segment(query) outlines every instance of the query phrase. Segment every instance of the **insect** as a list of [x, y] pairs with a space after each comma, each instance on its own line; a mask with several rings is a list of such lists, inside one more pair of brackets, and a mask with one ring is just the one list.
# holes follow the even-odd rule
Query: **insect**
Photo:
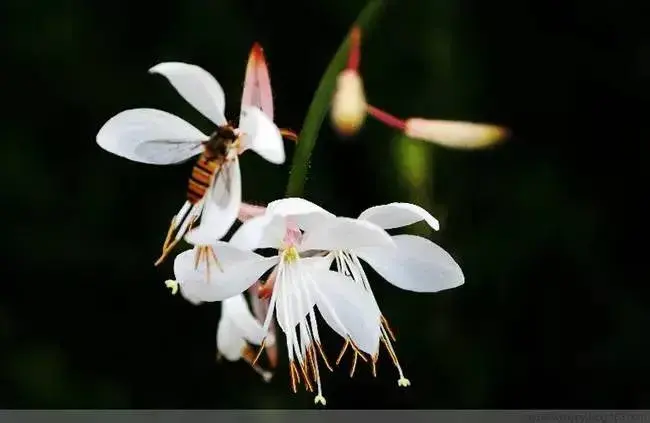
[[[138, 108], [122, 111], [107, 121], [96, 136], [98, 145], [111, 153], [136, 162], [160, 165], [180, 164], [198, 156], [189, 178], [186, 193], [186, 201], [172, 219], [163, 244], [162, 253], [155, 264], [159, 266], [183, 237], [196, 246], [197, 256], [208, 258], [214, 256], [204, 248], [225, 235], [237, 218], [241, 201], [241, 178], [238, 156], [247, 150], [252, 150], [274, 165], [285, 162], [285, 152], [282, 138], [297, 139], [292, 131], [279, 129], [273, 122], [273, 101], [267, 66], [261, 47], [256, 43], [249, 54], [239, 119], [237, 128], [225, 118], [225, 95], [222, 87], [212, 75], [199, 66], [180, 62], [163, 62], [149, 69], [149, 73], [163, 75], [184, 99], [214, 124], [214, 131], [209, 136], [179, 117], [161, 110], [149, 108]], [[194, 228], [200, 218], [201, 224]]]
[[[240, 144], [240, 138], [235, 128], [229, 124], [217, 127], [207, 140], [201, 142], [203, 149], [192, 169], [186, 192], [187, 202], [191, 208], [203, 208], [201, 202], [205, 200], [209, 189], [223, 177], [223, 191], [220, 198], [216, 197], [217, 193], [213, 190], [212, 195], [214, 200], [218, 203], [227, 203], [232, 191], [232, 182], [229, 168]], [[154, 265], [160, 265], [182, 238], [172, 236], [176, 227], [177, 218], [181, 218], [180, 213], [172, 221], [162, 248], [162, 254]], [[218, 261], [213, 251], [207, 247], [197, 247], [197, 265], [202, 258], [206, 259], [208, 276], [209, 279], [209, 262], [211, 257], [218, 265]], [[184, 233], [190, 230], [198, 219], [199, 215], [193, 214], [185, 221], [186, 226], [179, 229], [178, 233]]]
[[227, 159], [229, 149], [237, 143], [238, 139], [233, 127], [227, 125], [218, 127], [208, 140], [202, 143], [205, 150], [198, 159], [192, 170], [188, 185], [187, 194], [187, 199], [191, 204], [195, 204], [204, 197], [206, 191], [209, 187], [215, 173], [222, 169]]
[[[232, 160], [241, 149], [241, 138], [234, 126], [228, 124], [218, 126], [207, 141], [202, 142], [203, 150], [192, 170], [187, 189], [187, 201], [193, 207], [206, 197], [206, 193], [211, 185], [220, 181], [223, 175], [223, 190], [213, 190], [213, 200], [222, 207], [226, 207], [230, 196], [232, 182], [227, 168]], [[245, 115], [244, 106], [255, 106], [272, 120], [274, 115], [274, 107], [269, 73], [263, 50], [259, 43], [255, 43], [251, 50], [247, 64], [241, 103], [242, 107], [242, 115], [240, 119], [240, 128]], [[155, 264], [159, 265], [179, 242], [181, 238], [171, 239], [176, 226], [173, 220], [163, 246], [163, 253]], [[197, 256], [197, 264], [203, 256], [207, 260], [211, 257], [218, 263], [212, 251], [203, 251], [210, 247], [198, 247]], [[278, 128], [281, 136], [292, 141], [297, 142], [297, 136], [292, 130], [284, 128]], [[192, 229], [193, 225], [198, 220], [198, 216], [191, 216], [187, 221], [187, 226], [180, 228], [178, 233], [184, 233]], [[221, 198], [217, 197], [218, 192], [222, 193]]]

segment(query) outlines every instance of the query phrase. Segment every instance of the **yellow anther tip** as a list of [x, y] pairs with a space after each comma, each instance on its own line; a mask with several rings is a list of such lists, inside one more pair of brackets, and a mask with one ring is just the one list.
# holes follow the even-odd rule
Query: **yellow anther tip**
[[178, 291], [178, 282], [174, 280], [168, 280], [164, 282], [167, 288], [171, 289], [172, 296], [173, 295], [175, 295]]
[[299, 253], [295, 247], [292, 246], [284, 250], [283, 257], [286, 262], [289, 263], [296, 261], [299, 257]]
[[314, 399], [314, 404], [320, 404], [324, 406], [326, 405], [326, 400], [323, 395], [318, 394]]
[[403, 377], [398, 380], [398, 386], [403, 387], [407, 387], [411, 385], [411, 383], [409, 379]]

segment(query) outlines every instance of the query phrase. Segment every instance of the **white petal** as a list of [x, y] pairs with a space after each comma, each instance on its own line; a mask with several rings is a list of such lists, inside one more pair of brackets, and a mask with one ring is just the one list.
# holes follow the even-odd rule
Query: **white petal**
[[284, 198], [270, 202], [267, 206], [267, 212], [284, 216], [302, 214], [307, 214], [317, 212], [326, 214], [334, 217], [334, 215], [321, 207], [305, 199], [296, 197], [292, 197], [290, 198]]
[[328, 270], [313, 269], [311, 275], [316, 285], [317, 298], [316, 303], [319, 310], [327, 324], [343, 337], [349, 336], [361, 350], [373, 356], [378, 350], [380, 338], [380, 312], [378, 306], [371, 296], [361, 285], [356, 283], [350, 278], [340, 273]]
[[189, 302], [194, 305], [200, 305], [203, 301], [201, 300], [200, 293], [197, 289], [197, 284], [186, 284], [182, 281], [178, 281], [179, 290], [182, 296]]
[[318, 270], [329, 270], [334, 259], [334, 255], [330, 253], [326, 256], [305, 257], [300, 259], [300, 262], [305, 265], [310, 266]]
[[312, 250], [344, 250], [368, 246], [382, 246], [389, 247], [393, 246], [393, 242], [390, 236], [385, 230], [374, 224], [366, 221], [342, 217], [338, 217], [333, 219], [328, 219], [319, 226], [310, 232], [306, 232], [300, 247], [301, 251]]
[[231, 320], [222, 318], [219, 322], [217, 330], [217, 349], [228, 361], [236, 361], [241, 358], [243, 349], [247, 344]]
[[279, 325], [285, 333], [290, 329], [294, 327], [303, 319], [316, 304], [316, 294], [312, 289], [312, 285], [309, 281], [314, 270], [322, 269], [323, 263], [323, 258], [305, 258], [292, 263], [281, 264], [274, 289], [278, 289], [278, 299], [276, 305], [276, 310], [277, 320]]
[[253, 344], [260, 345], [266, 334], [261, 324], [256, 320], [251, 312], [243, 294], [239, 294], [224, 300], [222, 304], [222, 318], [231, 320], [234, 326], [239, 332], [244, 339]]
[[303, 286], [299, 289], [294, 289], [288, 290], [286, 299], [283, 297], [278, 298], [276, 305], [276, 315], [278, 324], [282, 330], [286, 333], [296, 326], [300, 322], [304, 319], [315, 304], [315, 298], [314, 294], [308, 295], [307, 287]]
[[283, 216], [287, 217], [289, 221], [295, 224], [301, 229], [305, 231], [310, 231], [316, 228], [322, 224], [324, 219], [331, 218], [335, 218], [336, 216], [323, 208], [307, 200], [300, 198], [284, 198], [286, 199], [275, 200], [267, 205], [267, 213]]
[[252, 250], [260, 248], [277, 248], [281, 245], [286, 229], [286, 223], [284, 217], [265, 214], [265, 215], [254, 217], [243, 223], [233, 235], [230, 240], [231, 245], [244, 250]]
[[215, 178], [208, 192], [202, 213], [200, 225], [194, 229], [188, 232], [185, 238], [188, 243], [195, 245], [208, 245], [224, 237], [237, 219], [241, 203], [241, 175], [237, 156], [231, 161], [226, 163], [222, 169]]
[[201, 153], [203, 149], [201, 142], [209, 139], [201, 131], [177, 116], [157, 109], [142, 108], [126, 110], [114, 116], [105, 123], [97, 134], [96, 139], [99, 146], [111, 153], [138, 162], [150, 164], [166, 164], [179, 163]]
[[182, 253], [177, 256], [174, 263], [175, 276], [179, 283], [192, 291], [193, 297], [207, 302], [220, 301], [241, 293], [258, 280], [261, 275], [278, 261], [278, 257], [265, 258], [249, 251], [243, 251], [233, 247], [226, 243], [217, 243], [212, 247], [218, 260], [219, 266], [211, 259], [210, 264], [209, 279], [204, 258], [195, 268], [195, 250], [189, 250]]
[[392, 249], [380, 248], [362, 248], [352, 251], [369, 264], [378, 273], [389, 282], [398, 287], [407, 290], [417, 292], [435, 292], [456, 287], [464, 283], [464, 276], [460, 267], [452, 257], [443, 249], [427, 239], [418, 236], [408, 235], [400, 235], [392, 237], [397, 247]]
[[269, 117], [257, 107], [249, 106], [243, 106], [241, 112], [241, 116], [239, 124], [239, 129], [242, 134], [242, 149], [251, 149], [268, 161], [274, 164], [282, 164], [285, 160], [285, 156], [284, 145], [281, 133], [277, 127]]
[[406, 226], [420, 221], [425, 220], [428, 225], [435, 230], [439, 230], [439, 222], [427, 211], [421, 207], [410, 203], [400, 203], [396, 202], [388, 204], [372, 207], [362, 212], [359, 218], [376, 224], [386, 230]]
[[166, 77], [173, 86], [186, 101], [217, 125], [221, 126], [227, 124], [224, 114], [225, 106], [225, 97], [224, 92], [221, 86], [213, 76], [199, 66], [178, 62], [165, 62], [157, 65], [148, 70], [151, 73], [157, 73]]

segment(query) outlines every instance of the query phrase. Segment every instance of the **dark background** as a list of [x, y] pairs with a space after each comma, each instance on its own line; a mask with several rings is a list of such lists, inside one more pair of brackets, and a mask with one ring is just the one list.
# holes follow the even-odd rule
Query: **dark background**
[[[640, 1], [403, 0], [390, 2], [363, 43], [362, 70], [370, 102], [395, 114], [493, 122], [511, 127], [514, 137], [496, 149], [474, 152], [450, 151], [407, 139], [371, 120], [357, 137], [343, 141], [325, 124], [316, 146], [305, 196], [339, 215], [355, 216], [369, 206], [395, 201], [415, 202], [441, 218], [442, 231], [429, 235], [421, 225], [412, 229], [445, 247], [464, 268], [466, 284], [436, 295], [404, 292], [375, 277], [375, 293], [398, 335], [397, 351], [413, 386], [403, 391], [385, 354], [376, 381], [363, 366], [352, 381], [343, 370], [324, 377], [329, 408], [579, 408], [650, 407], [647, 348], [650, 319], [643, 221], [648, 129], [641, 107], [646, 100], [650, 57], [646, 6]], [[146, 69], [162, 61], [184, 61], [200, 65], [215, 75], [226, 91], [228, 116], [237, 117], [247, 53], [255, 40], [263, 44], [270, 65], [278, 125], [299, 129], [320, 77], [365, 2], [360, 0], [230, 0], [160, 1], [4, 0], [0, 8], [3, 65], [0, 80], [5, 106], [0, 127], [3, 192], [3, 288], [0, 305], [0, 403], [1, 407], [272, 408], [312, 407], [312, 394], [290, 392], [285, 360], [271, 384], [265, 386], [244, 362], [215, 364], [215, 337], [219, 303], [196, 307], [170, 294], [162, 282], [172, 276], [172, 260], [158, 269], [153, 267], [170, 218], [182, 204], [191, 165], [153, 166], [130, 162], [103, 151], [94, 141], [99, 127], [116, 112], [133, 107], [155, 107], [180, 115], [207, 132], [210, 124], [186, 103], [162, 77], [149, 76]], [[283, 196], [290, 163], [274, 167], [252, 153], [243, 157], [244, 197], [261, 204]], [[332, 336], [327, 345], [331, 357], [336, 355], [341, 342]]]

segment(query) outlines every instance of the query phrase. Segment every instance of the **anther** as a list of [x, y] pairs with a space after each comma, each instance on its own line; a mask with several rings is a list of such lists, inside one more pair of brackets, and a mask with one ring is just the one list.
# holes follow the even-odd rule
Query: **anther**
[[[170, 243], [171, 235], [176, 227], [175, 223], [176, 215], [172, 220], [170, 227], [163, 246], [161, 255], [154, 264], [154, 266], [160, 265], [171, 252], [180, 241], [183, 237], [179, 237]], [[190, 230], [198, 217], [196, 216], [191, 219], [187, 230]]]
[[299, 383], [299, 377], [297, 373], [297, 370], [293, 361], [291, 361], [290, 364], [290, 374], [291, 386], [294, 393], [298, 392], [297, 391], [297, 383]]
[[364, 362], [368, 362], [368, 360], [358, 346], [350, 339], [349, 341], [351, 346], [355, 352]]
[[311, 369], [313, 377], [315, 381], [319, 379], [319, 375], [317, 365], [316, 358], [317, 360], [316, 352], [314, 347], [313, 344], [308, 347], [307, 352], [307, 359], [308, 365]]
[[321, 342], [317, 342], [316, 344], [319, 351], [323, 359], [324, 363], [330, 372], [334, 371], [333, 370], [333, 369], [329, 363], [327, 358], [324, 352], [320, 343]]
[[303, 375], [303, 377], [305, 384], [305, 389], [310, 392], [313, 392], [313, 388], [311, 384], [309, 374], [304, 362], [303, 361], [299, 361], [299, 366]]
[[348, 347], [350, 342], [349, 339], [346, 339], [346, 341], [342, 348], [336, 361], [336, 365], [338, 366], [344, 355]]
[[371, 363], [372, 373], [373, 377], [377, 377], [377, 370], [376, 366], [378, 361], [378, 357], [379, 353], [377, 352], [372, 358]]
[[410, 380], [402, 376], [398, 381], [398, 386], [403, 387], [407, 387], [411, 385], [411, 384]]
[[171, 294], [174, 295], [178, 292], [178, 282], [175, 280], [168, 280], [164, 282], [167, 288], [171, 289]]
[[174, 216], [171, 221], [165, 240], [163, 244], [163, 252], [165, 251], [165, 247], [170, 243], [173, 232], [176, 226], [175, 223], [176, 220], [176, 216]]
[[252, 362], [253, 366], [254, 365], [256, 364], [265, 348], [266, 342], [266, 338], [264, 338], [260, 346], [257, 354]]
[[390, 327], [386, 318], [382, 315], [381, 316], [381, 322], [385, 329], [388, 333], [393, 342], [396, 342], [396, 337], [394, 334], [394, 333]]
[[318, 394], [314, 399], [314, 404], [319, 404], [319, 403], [324, 406], [326, 405], [326, 399], [320, 394]]
[[253, 369], [257, 373], [262, 377], [265, 382], [269, 382], [274, 374], [263, 369], [258, 365], [252, 362], [253, 354], [254, 354], [253, 350], [249, 345], [245, 345], [242, 349], [241, 353], [242, 357]]
[[351, 369], [350, 374], [351, 379], [354, 375], [357, 363], [357, 360], [358, 354], [355, 352], [353, 356], [353, 360]]

